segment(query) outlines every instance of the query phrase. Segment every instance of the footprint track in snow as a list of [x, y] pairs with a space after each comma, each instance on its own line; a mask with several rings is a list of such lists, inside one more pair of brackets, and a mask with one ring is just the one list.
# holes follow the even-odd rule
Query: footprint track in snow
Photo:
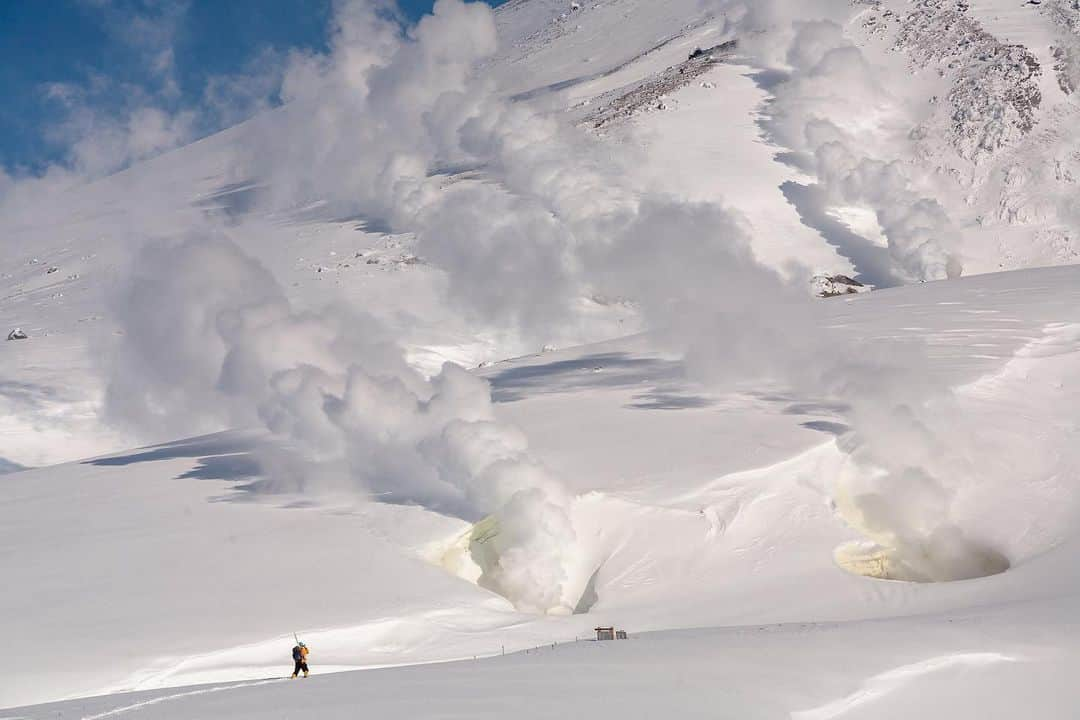
[[152, 698], [144, 701], [114, 708], [100, 713], [85, 716], [80, 720], [100, 720], [104, 718], [112, 717], [133, 711], [183, 698], [220, 692], [239, 688], [252, 687], [286, 681], [282, 677], [270, 679], [232, 684], [199, 689]]

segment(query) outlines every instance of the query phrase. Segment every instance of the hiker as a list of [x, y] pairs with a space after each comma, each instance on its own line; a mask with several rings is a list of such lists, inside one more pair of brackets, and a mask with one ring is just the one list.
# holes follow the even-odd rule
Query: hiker
[[291, 677], [295, 679], [302, 670], [305, 679], [309, 674], [309, 669], [307, 663], [307, 658], [309, 651], [307, 647], [303, 642], [299, 642], [292, 650], [292, 656], [295, 663], [294, 671]]

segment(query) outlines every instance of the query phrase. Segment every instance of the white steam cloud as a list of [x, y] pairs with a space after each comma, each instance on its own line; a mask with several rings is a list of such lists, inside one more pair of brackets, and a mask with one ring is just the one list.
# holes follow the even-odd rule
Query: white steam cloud
[[[843, 474], [832, 482], [837, 506], [846, 519], [889, 553], [897, 577], [935, 581], [977, 576], [1002, 570], [1000, 556], [969, 537], [957, 522], [954, 506], [959, 487], [974, 474], [970, 462], [975, 434], [964, 420], [955, 394], [945, 382], [922, 374], [927, 364], [925, 347], [916, 342], [884, 348], [844, 342], [820, 330], [804, 300], [756, 278], [749, 290], [768, 288], [762, 302], [736, 303], [743, 313], [727, 323], [719, 337], [696, 335], [687, 339], [694, 368], [716, 374], [743, 356], [737, 366], [790, 385], [801, 396], [824, 398], [836, 404], [850, 431], [840, 442], [849, 459]], [[955, 232], [941, 204], [917, 191], [902, 160], [911, 126], [904, 102], [888, 93], [881, 73], [845, 35], [843, 24], [851, 19], [851, 4], [826, 0], [801, 4], [721, 0], [717, 4], [755, 63], [783, 74], [766, 108], [763, 123], [777, 143], [791, 149], [833, 206], [856, 206], [873, 211], [887, 244], [895, 275], [913, 282], [959, 276], [961, 264], [947, 249]], [[709, 327], [709, 314], [686, 322], [689, 328]], [[732, 315], [706, 310], [715, 317]]]
[[[790, 281], [755, 261], [748, 230], [737, 214], [714, 204], [689, 203], [649, 193], [590, 138], [505, 97], [475, 68], [496, 51], [492, 10], [479, 3], [439, 0], [432, 15], [404, 34], [387, 3], [349, 2], [338, 7], [329, 56], [297, 56], [285, 76], [284, 91], [290, 100], [270, 138], [254, 133], [234, 168], [238, 178], [267, 181], [276, 212], [325, 201], [335, 213], [359, 213], [416, 234], [421, 255], [446, 273], [451, 301], [482, 323], [546, 338], [576, 324], [575, 303], [589, 292], [633, 299], [656, 334], [685, 351], [692, 372], [709, 381], [761, 375], [846, 404], [855, 479], [845, 484], [864, 527], [903, 557], [915, 574], [938, 580], [967, 574], [968, 555], [952, 559], [927, 547], [966, 548], [934, 539], [962, 535], [951, 518], [948, 466], [935, 461], [940, 449], [926, 418], [950, 398], [947, 389], [916, 375], [893, 348], [887, 358], [869, 348], [842, 348], [817, 334], [798, 268]], [[485, 566], [481, 583], [507, 596], [521, 609], [544, 612], [566, 605], [564, 559], [574, 544], [566, 491], [532, 458], [520, 433], [495, 422], [486, 385], [451, 365], [429, 381], [408, 367], [393, 340], [371, 319], [337, 307], [315, 314], [296, 313], [264, 269], [226, 240], [203, 238], [148, 249], [118, 310], [126, 335], [110, 376], [109, 407], [117, 418], [173, 431], [262, 424], [274, 439], [263, 448], [272, 488], [311, 492], [362, 491], [474, 519], [493, 512], [499, 520], [498, 564]], [[767, 112], [775, 139], [806, 156], [831, 201], [873, 209], [898, 269], [912, 279], [944, 278], [960, 271], [946, 247], [950, 226], [939, 204], [915, 192], [900, 162], [867, 151], [871, 129], [850, 122], [882, 123], [893, 106], [871, 67], [839, 26], [848, 3], [807, 3], [801, 17], [785, 16], [777, 2], [724, 4], [751, 52], [765, 65], [782, 64], [789, 72]], [[446, 184], [447, 171], [468, 169], [482, 178]]]
[[[565, 333], [585, 284], [579, 254], [609, 220], [612, 212], [637, 202], [625, 182], [610, 182], [617, 174], [594, 144], [525, 106], [507, 100], [476, 67], [496, 51], [496, 31], [491, 9], [481, 3], [443, 0], [406, 36], [377, 3], [347, 3], [338, 15], [331, 56], [303, 59], [292, 72], [306, 81], [282, 120], [289, 142], [255, 136], [239, 160], [237, 176], [267, 178], [271, 187], [267, 202], [279, 213], [313, 201], [326, 202], [334, 212], [361, 214], [417, 236], [419, 254], [448, 273], [453, 300], [476, 319], [547, 339]], [[457, 181], [447, 188], [446, 171], [475, 170], [481, 179]]]
[[814, 174], [830, 205], [864, 207], [875, 214], [897, 274], [909, 282], [959, 277], [963, 267], [949, 248], [956, 232], [941, 204], [915, 189], [902, 158], [909, 149], [908, 135], [915, 122], [903, 99], [891, 93], [895, 75], [874, 66], [844, 32], [842, 24], [852, 17], [851, 3], [822, 1], [797, 5], [771, 0], [750, 3], [743, 0], [722, 0], [717, 4], [732, 17], [732, 26], [755, 61], [768, 68], [782, 68], [786, 76], [772, 91], [774, 96], [766, 108], [766, 127], [778, 144], [801, 154], [806, 170]]
[[[794, 297], [779, 276], [755, 262], [741, 222], [722, 208], [642, 195], [591, 140], [504, 98], [475, 69], [496, 48], [492, 12], [484, 4], [441, 0], [407, 37], [377, 3], [346, 3], [337, 16], [332, 55], [300, 58], [291, 76], [307, 78], [302, 95], [282, 111], [287, 141], [256, 137], [236, 172], [270, 180], [272, 205], [279, 211], [320, 199], [340, 212], [359, 212], [416, 233], [422, 254], [448, 274], [451, 299], [482, 322], [547, 336], [572, 320], [575, 304], [587, 290], [637, 297], [650, 321], [662, 328], [697, 304], [734, 311], [750, 308], [762, 291]], [[480, 583], [505, 595], [523, 610], [548, 611], [573, 603], [563, 596], [565, 557], [574, 544], [566, 491], [528, 452], [523, 436], [495, 422], [486, 385], [452, 366], [428, 381], [406, 365], [401, 352], [373, 320], [336, 307], [316, 314], [296, 313], [263, 267], [225, 240], [199, 237], [177, 245], [150, 246], [140, 258], [116, 311], [126, 334], [112, 366], [107, 398], [114, 419], [174, 433], [263, 424], [272, 434], [262, 451], [270, 488], [318, 493], [360, 490], [473, 519], [493, 513], [499, 522], [494, 563], [485, 563]], [[446, 191], [437, 171], [444, 166], [472, 167], [487, 175], [486, 182], [460, 182]], [[761, 334], [743, 333], [747, 347]], [[716, 295], [717, 282], [730, 290]]]
[[115, 302], [126, 335], [113, 362], [107, 396], [107, 410], [120, 421], [177, 432], [259, 424], [270, 432], [258, 451], [270, 491], [378, 495], [385, 501], [411, 503], [474, 521], [492, 513], [500, 523], [497, 561], [482, 568], [481, 584], [504, 595], [523, 611], [546, 612], [563, 607], [564, 559], [574, 542], [566, 494], [560, 483], [529, 455], [525, 437], [494, 419], [488, 384], [449, 363], [430, 381], [408, 366], [401, 351], [373, 318], [334, 306], [317, 313], [296, 313], [266, 269], [224, 237], [196, 236], [179, 243], [149, 245], [136, 261], [129, 288]]

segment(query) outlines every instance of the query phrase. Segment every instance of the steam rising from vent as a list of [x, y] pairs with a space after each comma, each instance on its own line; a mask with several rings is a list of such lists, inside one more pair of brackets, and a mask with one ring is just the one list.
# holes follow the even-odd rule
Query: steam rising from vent
[[318, 313], [296, 313], [266, 269], [225, 238], [198, 236], [177, 244], [148, 246], [135, 263], [131, 285], [115, 304], [126, 335], [113, 362], [106, 409], [116, 420], [178, 432], [260, 423], [270, 432], [257, 452], [268, 481], [263, 490], [317, 494], [375, 494], [390, 502], [412, 503], [474, 521], [493, 512], [500, 522], [498, 558], [487, 566], [479, 583], [506, 596], [521, 610], [543, 613], [563, 606], [564, 558], [575, 541], [567, 510], [569, 500], [560, 483], [529, 455], [525, 437], [494, 419], [487, 383], [449, 363], [429, 381], [406, 364], [402, 353], [373, 318], [333, 306]]
[[740, 35], [741, 44], [762, 67], [786, 68], [785, 78], [772, 90], [774, 97], [766, 104], [764, 125], [778, 144], [795, 152], [801, 168], [815, 176], [829, 206], [857, 206], [874, 212], [898, 276], [905, 281], [934, 280], [960, 276], [963, 267], [949, 247], [957, 233], [940, 203], [917, 189], [903, 160], [910, 148], [908, 134], [916, 122], [901, 99], [888, 92], [893, 83], [845, 35], [842, 24], [851, 19], [851, 4], [826, 0], [798, 4], [797, 8], [777, 0], [714, 0], [713, 5], [728, 15], [732, 30]]
[[[336, 212], [365, 214], [416, 234], [420, 254], [446, 273], [451, 302], [479, 322], [547, 340], [576, 325], [575, 304], [590, 292], [633, 299], [657, 336], [685, 352], [693, 374], [711, 382], [758, 373], [849, 404], [852, 460], [875, 489], [851, 496], [867, 527], [902, 548], [922, 548], [926, 538], [951, 530], [947, 476], [935, 465], [933, 436], [919, 429], [924, 413], [945, 389], [903, 372], [904, 358], [838, 348], [815, 333], [801, 267], [782, 275], [759, 264], [750, 249], [749, 231], [738, 214], [714, 204], [690, 203], [650, 193], [592, 140], [503, 97], [475, 68], [495, 51], [495, 28], [490, 9], [479, 3], [438, 0], [433, 13], [405, 36], [380, 3], [344, 2], [336, 16], [331, 55], [297, 58], [286, 79], [288, 105], [273, 139], [253, 134], [236, 167], [237, 178], [268, 182], [270, 209], [282, 214], [318, 199]], [[115, 308], [126, 335], [111, 369], [107, 408], [118, 419], [175, 433], [259, 424], [272, 436], [261, 450], [271, 489], [317, 493], [366, 492], [475, 520], [494, 513], [500, 530], [480, 583], [509, 597], [520, 609], [543, 612], [566, 606], [564, 560], [575, 544], [563, 486], [530, 456], [522, 434], [495, 421], [486, 384], [452, 365], [428, 381], [407, 365], [398, 346], [373, 319], [337, 306], [316, 314], [296, 312], [261, 265], [224, 238], [197, 237], [175, 245], [149, 247], [136, 265], [131, 286]], [[836, 94], [862, 87], [874, 101], [871, 113], [849, 114], [880, 122], [891, 106], [865, 61], [828, 15], [783, 26], [781, 47], [756, 37], [762, 57], [781, 54], [793, 69], [768, 110], [776, 137], [803, 154], [832, 200], [873, 208], [897, 266], [911, 279], [932, 279], [959, 272], [942, 242], [950, 227], [939, 205], [912, 189], [901, 164], [864, 152], [865, 129], [842, 122], [846, 106]], [[772, 2], [744, 5], [743, 29], [781, 21]], [[473, 169], [483, 180], [462, 179], [445, 189], [447, 168]], [[886, 511], [914, 493], [910, 517]]]
[[887, 94], [874, 68], [867, 62], [860, 50], [844, 37], [841, 27], [832, 21], [815, 21], [795, 24], [797, 30], [786, 57], [793, 68], [790, 78], [776, 89], [776, 98], [769, 110], [774, 130], [781, 144], [812, 155], [812, 167], [829, 200], [836, 204], [864, 206], [874, 212], [888, 245], [890, 255], [903, 277], [909, 280], [933, 280], [960, 275], [960, 263], [944, 249], [944, 245], [955, 233], [942, 206], [934, 199], [920, 196], [912, 187], [901, 162], [866, 154], [874, 135], [888, 134], [888, 125], [895, 122], [901, 104]]
[[[306, 81], [282, 119], [289, 142], [254, 135], [238, 159], [237, 177], [263, 177], [271, 189], [267, 201], [274, 212], [284, 213], [313, 201], [328, 202], [332, 212], [377, 218], [396, 230], [416, 234], [418, 254], [449, 274], [451, 299], [474, 320], [520, 332], [532, 340], [567, 342], [585, 338], [572, 335], [577, 302], [587, 289], [578, 252], [596, 240], [616, 212], [633, 210], [637, 189], [620, 177], [620, 167], [592, 141], [506, 97], [475, 68], [496, 51], [495, 23], [490, 9], [482, 3], [440, 0], [406, 37], [371, 5], [353, 2], [339, 15], [331, 56], [306, 59], [293, 70]], [[446, 180], [449, 169], [472, 171], [478, 179]]]
[[[972, 444], [971, 430], [952, 391], [919, 380], [913, 373], [891, 370], [881, 362], [875, 370], [886, 370], [872, 393], [848, 392], [852, 404], [846, 415], [855, 430], [839, 442], [848, 457], [839, 474], [831, 480], [832, 497], [843, 520], [874, 543], [870, 546], [858, 543], [842, 547], [836, 556], [842, 566], [855, 572], [889, 579], [934, 582], [980, 577], [1003, 572], [1010, 564], [998, 552], [969, 537], [956, 522], [953, 510], [963, 479], [976, 477], [985, 471], [967, 459]], [[849, 379], [870, 370], [873, 366], [844, 368]], [[858, 568], [859, 560], [876, 562], [878, 567]]]

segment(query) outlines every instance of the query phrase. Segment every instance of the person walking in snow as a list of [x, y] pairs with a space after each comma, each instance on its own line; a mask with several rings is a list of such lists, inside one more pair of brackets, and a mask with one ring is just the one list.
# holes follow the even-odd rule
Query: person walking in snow
[[294, 671], [291, 677], [295, 679], [302, 670], [305, 678], [309, 676], [309, 669], [307, 663], [307, 658], [309, 651], [307, 647], [303, 642], [299, 642], [292, 650], [292, 656], [295, 664]]

